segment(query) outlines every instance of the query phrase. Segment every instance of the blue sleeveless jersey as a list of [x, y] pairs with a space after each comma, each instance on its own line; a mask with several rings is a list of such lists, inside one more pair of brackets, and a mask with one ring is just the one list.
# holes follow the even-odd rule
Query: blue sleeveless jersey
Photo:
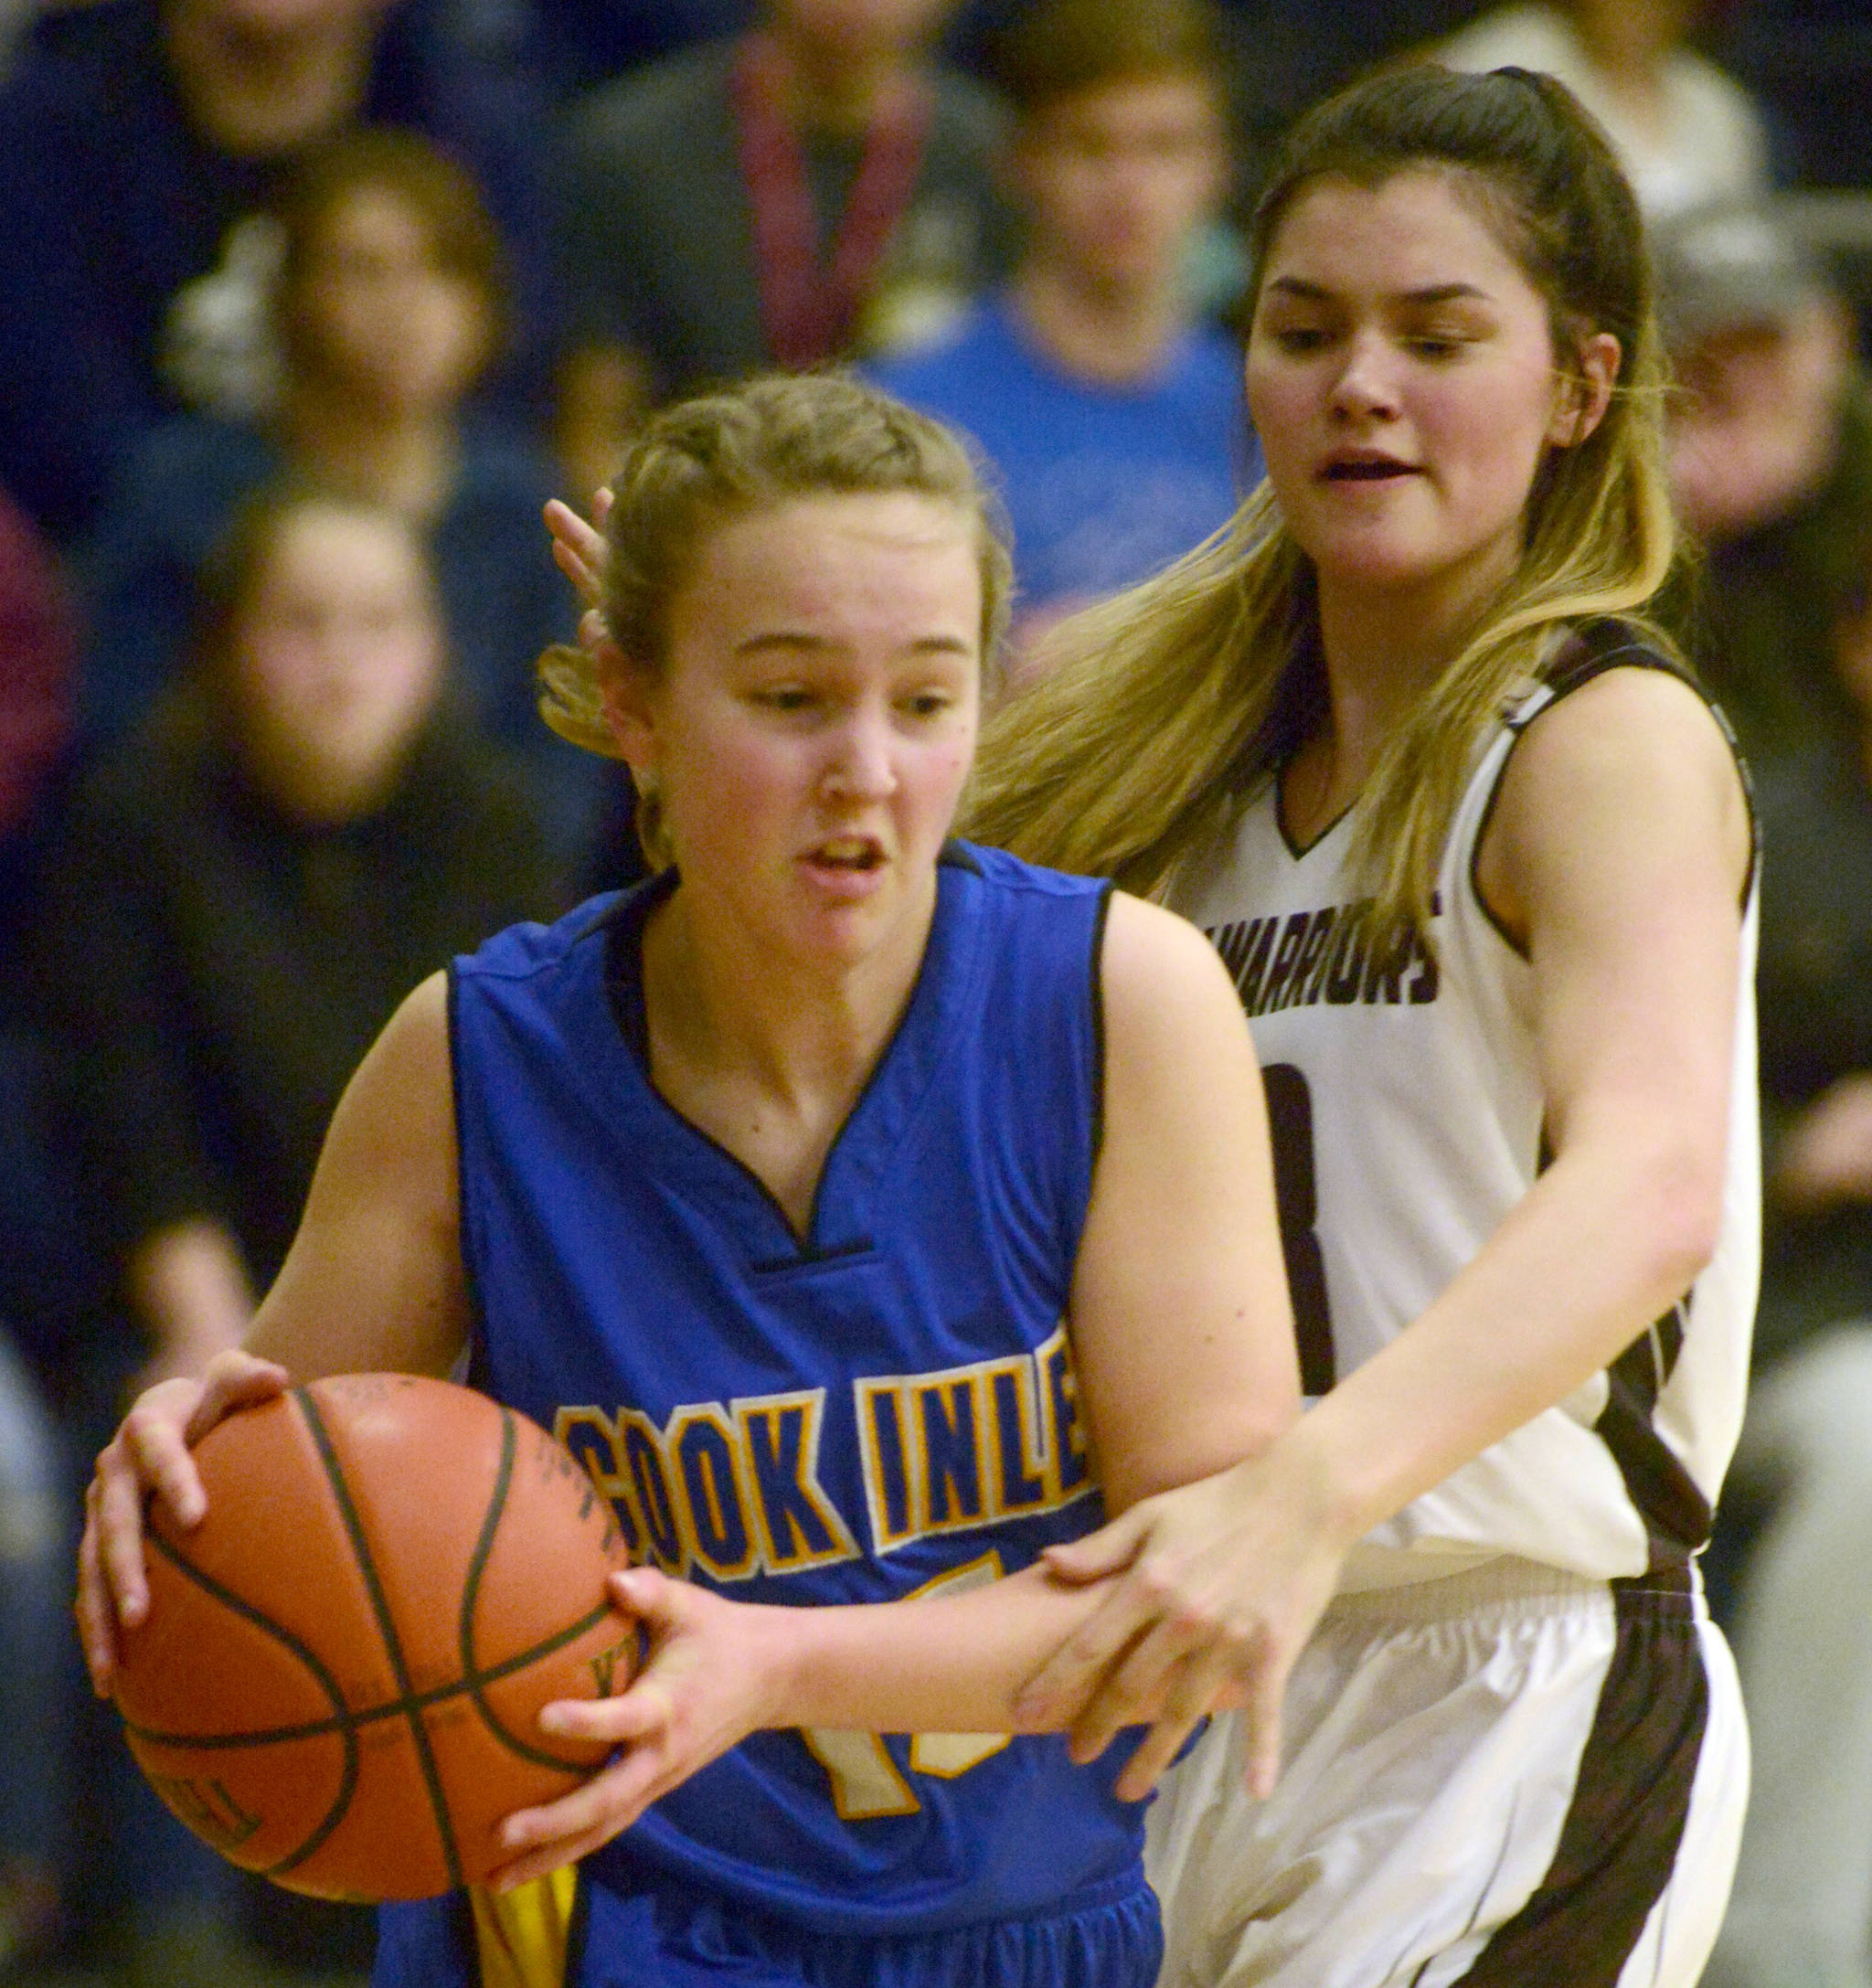
[[[958, 844], [945, 855], [926, 958], [903, 1020], [829, 1156], [803, 1241], [758, 1178], [660, 1098], [630, 1037], [641, 1030], [640, 929], [670, 880], [500, 936], [453, 968], [451, 1011], [465, 1262], [479, 1318], [475, 1381], [555, 1430], [589, 1468], [639, 1557], [738, 1599], [796, 1605], [884, 1601], [1012, 1572], [1101, 1521], [1064, 1322], [1099, 1142], [1102, 1070], [1098, 968], [1104, 888]], [[709, 1893], [824, 1934], [893, 1937], [1069, 1910], [1139, 1886], [1140, 1810], [1110, 1791], [1125, 1749], [1090, 1770], [1073, 1767], [1059, 1738], [820, 1734], [760, 1733], [676, 1790], [585, 1867], [605, 1888]]]

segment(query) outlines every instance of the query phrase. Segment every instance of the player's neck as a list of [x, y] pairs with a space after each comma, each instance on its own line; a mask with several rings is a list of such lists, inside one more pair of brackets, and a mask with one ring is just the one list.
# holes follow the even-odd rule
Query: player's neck
[[169, 7], [163, 17], [165, 45], [175, 82], [192, 125], [214, 148], [239, 156], [264, 157], [282, 154], [343, 127], [361, 111], [368, 87], [375, 32], [371, 18], [362, 14], [288, 35], [239, 34], [182, 4]]
[[1289, 787], [1289, 823], [1305, 837], [1310, 827], [1335, 819], [1358, 795], [1391, 738], [1462, 648], [1498, 579], [1477, 572], [1435, 575], [1413, 588], [1359, 588], [1320, 579], [1319, 612], [1329, 715], [1324, 732], [1301, 757], [1308, 763], [1298, 806]]
[[915, 986], [929, 924], [900, 935], [917, 942], [887, 946], [840, 970], [777, 972], [768, 949], [747, 939], [737, 921], [697, 915], [681, 890], [651, 918], [643, 941], [643, 976], [652, 1082], [667, 1102], [748, 1166], [766, 1185], [800, 1233], [805, 1233], [824, 1160], [887, 1048]]
[[1188, 321], [1175, 277], [1132, 284], [1099, 283], [1054, 260], [1032, 255], [1016, 274], [1013, 287], [1014, 305], [1026, 332], [1061, 370], [1072, 377], [1113, 386], [1131, 386], [1155, 377]]

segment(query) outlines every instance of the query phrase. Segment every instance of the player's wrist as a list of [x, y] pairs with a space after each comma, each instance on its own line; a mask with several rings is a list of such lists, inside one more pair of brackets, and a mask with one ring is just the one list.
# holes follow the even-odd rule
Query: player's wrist
[[807, 1703], [807, 1683], [812, 1668], [811, 1632], [824, 1610], [743, 1603], [737, 1610], [736, 1635], [751, 1659], [755, 1698], [750, 1729], [785, 1728], [815, 1722], [814, 1708]]
[[1269, 1468], [1281, 1473], [1295, 1522], [1303, 1533], [1324, 1549], [1343, 1554], [1384, 1516], [1358, 1444], [1341, 1442], [1338, 1430], [1314, 1409], [1293, 1424], [1266, 1451], [1238, 1467], [1239, 1472], [1254, 1474]]

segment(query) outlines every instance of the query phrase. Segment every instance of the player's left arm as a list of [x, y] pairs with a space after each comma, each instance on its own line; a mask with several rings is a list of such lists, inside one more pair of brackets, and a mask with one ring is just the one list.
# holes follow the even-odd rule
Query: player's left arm
[[1534, 1034], [1550, 1163], [1469, 1266], [1396, 1343], [1321, 1402], [1322, 1437], [1336, 1444], [1335, 1475], [1364, 1525], [1376, 1523], [1600, 1372], [1686, 1292], [1709, 1260], [1721, 1228], [1731, 1127], [1742, 920], [1752, 847], [1748, 805], [1732, 750], [1707, 706], [1686, 684], [1660, 671], [1620, 668], [1593, 681], [1535, 720], [1510, 760], [1477, 878], [1498, 920], [1524, 944], [1532, 967]]
[[[1120, 896], [1111, 907], [1101, 970], [1106, 1045], [1103, 1135], [1069, 1302], [1075, 1371], [1108, 1510], [1122, 1511], [1154, 1494], [1208, 1474], [1267, 1444], [1299, 1411], [1298, 1380], [1258, 1068], [1239, 1004], [1214, 951], [1193, 927], [1154, 907]], [[1100, 1587], [1059, 1582], [1040, 1566], [967, 1592], [867, 1607], [800, 1609], [749, 1607], [642, 1568], [618, 1579], [619, 1599], [648, 1629], [654, 1655], [644, 1677], [622, 1699], [550, 1708], [551, 1730], [607, 1738], [627, 1749], [612, 1769], [552, 1807], [509, 1819], [513, 1883], [593, 1848], [707, 1761], [758, 1728], [792, 1726], [862, 1731], [1030, 1731], [1065, 1724], [1064, 1710], [1038, 1719], [1016, 1706], [1019, 1685], [1100, 1604]], [[1167, 1678], [1165, 1697], [1182, 1691], [1199, 1716], [1224, 1680], [1199, 1664]], [[1201, 1602], [1181, 1608], [1178, 1619], [1200, 1652], [1209, 1644]]]
[[[1511, 757], [1478, 868], [1487, 903], [1531, 960], [1534, 1033], [1551, 1162], [1470, 1263], [1392, 1343], [1353, 1372], [1262, 1452], [1218, 1477], [1150, 1502], [1158, 1537], [1205, 1539], [1233, 1566], [1233, 1642], [1255, 1791], [1266, 1795], [1276, 1778], [1283, 1685], [1356, 1539], [1602, 1369], [1687, 1291], [1710, 1257], [1721, 1222], [1731, 1115], [1742, 912], [1752, 837], [1734, 755], [1707, 708], [1686, 685], [1662, 673], [1623, 668], [1582, 687], [1535, 720]], [[1144, 1629], [1179, 1606], [1133, 1571], [1041, 1671], [1030, 1694], [1044, 1713], [1098, 1691], [1073, 1730], [1089, 1750], [1139, 1717], [1154, 1718], [1162, 1683]], [[1140, 1557], [1130, 1515], [1092, 1538], [1048, 1555], [1062, 1570], [1096, 1579]], [[1133, 1762], [1141, 1772], [1160, 1770], [1175, 1733], [1156, 1729]]]

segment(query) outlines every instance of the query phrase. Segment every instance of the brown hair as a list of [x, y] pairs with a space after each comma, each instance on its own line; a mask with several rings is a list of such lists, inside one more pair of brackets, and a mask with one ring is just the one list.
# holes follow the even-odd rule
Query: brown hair
[[[1360, 799], [1353, 865], [1376, 898], [1375, 921], [1424, 926], [1442, 843], [1478, 741], [1515, 688], [1530, 684], [1559, 625], [1591, 614], [1629, 613], [1652, 599], [1670, 568], [1675, 542], [1661, 455], [1662, 370], [1648, 259], [1637, 205], [1603, 133], [1560, 83], [1515, 69], [1475, 76], [1422, 64], [1380, 74], [1320, 104], [1294, 126], [1257, 210], [1250, 236], [1254, 299], [1279, 226], [1302, 191], [1326, 175], [1374, 188], [1401, 172], [1441, 171], [1480, 207], [1549, 308], [1558, 367], [1601, 330], [1618, 336], [1622, 358], [1609, 409], [1588, 440], [1550, 452], [1529, 494], [1524, 551], [1515, 575], [1386, 746]], [[1047, 648], [1058, 666], [993, 718], [984, 737], [970, 832], [1038, 861], [1116, 877], [1136, 890], [1162, 892], [1185, 857], [1218, 835], [1318, 719], [1325, 696], [1313, 569], [1264, 484], [1227, 528], [1159, 577], [1061, 625]]]
[[472, 288], [479, 298], [488, 327], [487, 356], [494, 356], [505, 334], [510, 304], [499, 238], [471, 175], [452, 158], [416, 133], [391, 127], [365, 127], [336, 137], [309, 154], [287, 183], [273, 208], [283, 231], [276, 302], [276, 320], [287, 359], [299, 367], [310, 357], [306, 298], [330, 218], [356, 193], [380, 191], [392, 196], [418, 218], [427, 233], [435, 267]]
[[1169, 76], [1197, 80], [1220, 95], [1224, 64], [1219, 24], [1208, 0], [1041, 0], [1017, 16], [995, 44], [995, 75], [1000, 86], [1023, 118], [1031, 118], [1062, 98], [1110, 84]]
[[[668, 611], [708, 534], [727, 521], [793, 500], [822, 495], [916, 494], [954, 506], [973, 526], [981, 580], [981, 651], [985, 672], [995, 668], [1008, 612], [1011, 570], [1003, 523], [965, 443], [946, 427], [843, 372], [770, 374], [662, 409], [640, 431], [613, 484], [601, 609], [609, 632], [630, 666], [655, 674], [665, 661]], [[604, 710], [604, 682], [599, 662], [585, 650], [560, 644], [540, 658], [541, 713], [551, 728], [573, 742], [612, 758], [619, 751]], [[654, 799], [640, 796], [639, 834], [654, 860], [659, 860]]]

